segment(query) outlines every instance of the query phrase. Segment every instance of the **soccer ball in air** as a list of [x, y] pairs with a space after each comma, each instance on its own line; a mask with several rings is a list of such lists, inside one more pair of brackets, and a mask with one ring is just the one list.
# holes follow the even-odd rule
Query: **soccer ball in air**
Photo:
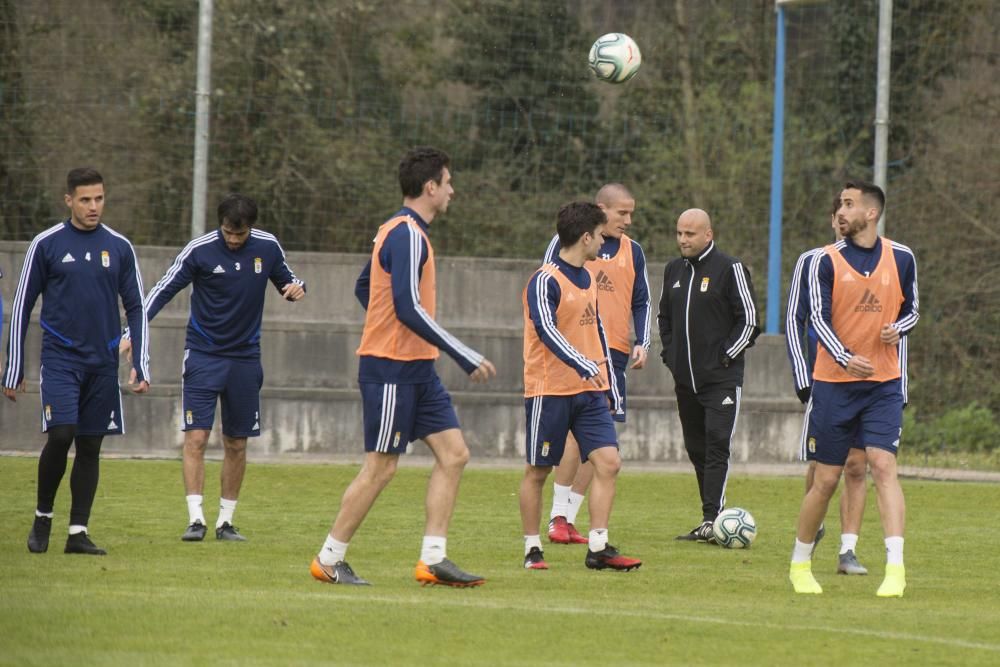
[[730, 508], [722, 511], [716, 518], [713, 524], [713, 534], [717, 543], [726, 548], [744, 548], [749, 547], [755, 538], [757, 532], [756, 523], [752, 515], [746, 510], [739, 508]]
[[591, 47], [589, 54], [589, 65], [599, 80], [617, 84], [626, 82], [636, 75], [641, 65], [641, 54], [637, 45], [629, 36], [622, 33], [609, 33], [598, 38]]

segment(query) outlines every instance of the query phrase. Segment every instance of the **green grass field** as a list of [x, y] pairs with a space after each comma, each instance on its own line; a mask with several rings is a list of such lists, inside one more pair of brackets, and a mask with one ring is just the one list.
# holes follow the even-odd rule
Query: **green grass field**
[[[347, 559], [374, 587], [344, 588], [313, 582], [306, 568], [323, 541], [343, 490], [356, 471], [354, 466], [250, 464], [236, 521], [248, 543], [180, 543], [186, 517], [178, 461], [105, 460], [90, 532], [110, 553], [104, 558], [62, 554], [68, 507], [68, 472], [59, 496], [50, 552], [30, 555], [25, 545], [34, 503], [35, 459], [2, 457], [0, 467], [0, 665], [347, 664], [554, 665], [617, 664], [911, 664], [995, 665], [1000, 663], [1000, 554], [995, 533], [981, 534], [982, 508], [997, 508], [997, 485], [904, 481], [909, 513], [906, 553], [909, 586], [904, 599], [876, 599], [884, 552], [872, 491], [858, 550], [870, 577], [835, 576], [837, 519], [813, 566], [825, 592], [819, 596], [794, 596], [786, 576], [802, 483], [798, 478], [737, 477], [729, 482], [729, 503], [751, 509], [761, 530], [752, 550], [740, 551], [672, 540], [698, 520], [693, 474], [624, 473], [610, 530], [613, 543], [645, 561], [642, 569], [628, 574], [585, 570], [583, 546], [548, 546], [549, 572], [523, 571], [517, 496], [520, 470], [470, 469], [464, 479], [448, 547], [450, 558], [489, 579], [481, 589], [420, 588], [411, 578], [422, 535], [424, 468], [402, 467], [353, 542]], [[209, 465], [208, 519], [214, 524], [218, 463]]]

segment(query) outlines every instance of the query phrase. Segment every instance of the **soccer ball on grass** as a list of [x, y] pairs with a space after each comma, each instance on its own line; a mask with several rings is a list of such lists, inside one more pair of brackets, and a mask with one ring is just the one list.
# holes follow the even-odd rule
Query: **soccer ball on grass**
[[755, 539], [757, 531], [755, 519], [747, 510], [739, 508], [730, 508], [722, 511], [716, 518], [713, 524], [713, 534], [717, 543], [726, 548], [745, 548], [750, 546]]
[[611, 83], [618, 84], [623, 83], [633, 78], [638, 71], [642, 61], [640, 50], [634, 41], [629, 36], [622, 33], [609, 33], [598, 38], [591, 47], [589, 54], [589, 65], [599, 80]]

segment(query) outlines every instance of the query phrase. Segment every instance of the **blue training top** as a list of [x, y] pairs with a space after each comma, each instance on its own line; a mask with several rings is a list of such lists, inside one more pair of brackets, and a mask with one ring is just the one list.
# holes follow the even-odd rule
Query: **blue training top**
[[234, 251], [228, 247], [219, 229], [192, 240], [177, 256], [173, 264], [145, 298], [150, 321], [181, 290], [189, 284], [193, 284], [190, 312], [185, 345], [187, 349], [234, 358], [258, 358], [260, 354], [260, 338], [266, 287], [268, 280], [280, 291], [291, 283], [306, 286], [288, 267], [283, 249], [274, 235], [253, 227], [243, 246]]
[[38, 297], [44, 295], [39, 324], [43, 330], [41, 356], [42, 365], [111, 376], [118, 375], [118, 347], [121, 335], [120, 296], [130, 329], [138, 334], [134, 340], [133, 364], [139, 381], [150, 379], [147, 335], [148, 323], [142, 300], [143, 287], [134, 248], [127, 238], [101, 223], [94, 230], [79, 230], [67, 220], [38, 234], [29, 245], [11, 309], [11, 320], [2, 386], [14, 389], [23, 381], [25, 364], [25, 340], [32, 310]]

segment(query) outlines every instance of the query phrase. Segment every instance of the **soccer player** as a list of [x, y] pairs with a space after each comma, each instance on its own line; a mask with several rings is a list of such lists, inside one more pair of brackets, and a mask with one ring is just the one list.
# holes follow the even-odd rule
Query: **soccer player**
[[[801, 460], [807, 460], [806, 445], [807, 427], [811, 408], [810, 397], [817, 342], [815, 330], [808, 322], [810, 309], [809, 302], [808, 275], [813, 260], [823, 253], [823, 248], [816, 248], [801, 254], [796, 262], [790, 287], [786, 317], [786, 347], [791, 364], [796, 395], [806, 407], [800, 450]], [[850, 575], [867, 575], [867, 569], [858, 560], [855, 553], [865, 505], [867, 464], [863, 444], [856, 440], [849, 451], [844, 470], [844, 492], [840, 499], [841, 543], [838, 559], [838, 573]], [[831, 223], [839, 241], [841, 236], [837, 232], [837, 211], [840, 206], [840, 193], [834, 197], [831, 213]], [[809, 461], [806, 476], [806, 493], [812, 487], [815, 471], [815, 461]], [[822, 523], [813, 542], [816, 546], [826, 531]]]
[[587, 261], [595, 259], [604, 241], [603, 233], [607, 220], [604, 210], [594, 203], [576, 202], [564, 205], [558, 212], [557, 229], [561, 248], [556, 256], [533, 274], [522, 295], [524, 318], [524, 372], [526, 420], [526, 467], [520, 490], [520, 509], [524, 534], [524, 568], [547, 569], [539, 535], [542, 492], [547, 475], [561, 462], [568, 433], [572, 431], [578, 444], [578, 456], [593, 465], [593, 485], [589, 502], [590, 526], [585, 566], [592, 569], [630, 570], [641, 566], [640, 560], [623, 556], [609, 542], [608, 527], [621, 460], [611, 411], [620, 411], [620, 398], [599, 313], [598, 282], [584, 266]]
[[[650, 340], [650, 298], [645, 256], [639, 243], [625, 234], [632, 223], [635, 201], [631, 193], [624, 185], [614, 183], [603, 186], [595, 197], [596, 204], [607, 215], [607, 223], [603, 228], [604, 241], [596, 257], [586, 265], [596, 283], [600, 310], [607, 335], [613, 369], [616, 377], [620, 409], [612, 416], [615, 422], [624, 424], [626, 408], [626, 374], [630, 359], [632, 369], [641, 369], [645, 366]], [[555, 472], [548, 535], [552, 543], [588, 543], [588, 539], [580, 534], [575, 526], [576, 517], [593, 476], [592, 464], [580, 462], [578, 446], [572, 435], [568, 434], [562, 459]], [[556, 258], [561, 248], [558, 234], [549, 244], [542, 264], [548, 264]], [[630, 319], [635, 333], [635, 342], [630, 345], [629, 336]]]
[[874, 479], [885, 540], [887, 559], [884, 579], [876, 594], [881, 597], [902, 596], [906, 586], [903, 559], [905, 503], [897, 475], [896, 456], [902, 425], [903, 402], [898, 342], [913, 329], [918, 319], [917, 269], [914, 255], [908, 247], [878, 236], [876, 226], [886, 200], [880, 187], [864, 181], [846, 182], [837, 214], [838, 228], [844, 239], [826, 248], [812, 263], [809, 276], [810, 318], [819, 340], [811, 394], [812, 407], [808, 426], [807, 457], [817, 462], [813, 484], [802, 501], [789, 573], [795, 593], [821, 594], [822, 589], [811, 572], [811, 556], [816, 535], [855, 438], [860, 438]]
[[695, 469], [703, 515], [701, 524], [675, 539], [703, 542], [713, 541], [712, 523], [725, 505], [732, 437], [739, 411], [744, 373], [744, 352], [753, 345], [760, 331], [757, 325], [755, 297], [749, 273], [739, 260], [724, 254], [716, 247], [711, 221], [707, 213], [700, 209], [689, 209], [681, 214], [676, 223], [676, 237], [681, 256], [666, 264], [658, 316], [663, 360], [673, 375], [678, 409], [687, 453]]
[[69, 449], [75, 442], [75, 458], [70, 479], [72, 499], [65, 552], [105, 556], [106, 551], [93, 543], [88, 534], [88, 524], [99, 479], [99, 455], [104, 436], [124, 434], [125, 426], [118, 376], [118, 348], [121, 329], [119, 298], [124, 306], [129, 327], [136, 333], [136, 353], [128, 385], [135, 394], [147, 393], [149, 386], [147, 318], [142, 299], [143, 289], [135, 250], [127, 238], [101, 223], [105, 199], [103, 177], [94, 169], [85, 166], [68, 172], [65, 199], [70, 218], [38, 234], [29, 245], [12, 306], [5, 372], [2, 377], [2, 393], [13, 402], [18, 390], [24, 392], [25, 340], [31, 314], [38, 296], [44, 296], [40, 319], [42, 334], [40, 381], [42, 429], [48, 438], [39, 458], [36, 513], [28, 541], [28, 550], [37, 554], [48, 550], [55, 498], [66, 468]]
[[371, 257], [357, 280], [355, 293], [367, 313], [358, 352], [366, 452], [362, 469], [344, 492], [341, 505], [324, 544], [309, 570], [316, 580], [334, 584], [368, 585], [345, 560], [349, 543], [376, 500], [394, 476], [400, 456], [413, 440], [422, 439], [436, 458], [427, 487], [425, 532], [414, 578], [423, 585], [476, 586], [486, 583], [483, 577], [465, 572], [447, 558], [446, 539], [462, 473], [470, 456], [451, 401], [433, 366], [442, 349], [476, 382], [485, 382], [497, 373], [493, 364], [450, 334], [436, 322], [435, 259], [429, 236], [431, 222], [446, 211], [453, 193], [448, 154], [429, 146], [410, 149], [398, 165], [398, 176], [403, 196], [403, 207], [378, 229]]
[[261, 324], [268, 280], [272, 283], [288, 302], [300, 301], [305, 295], [305, 285], [289, 268], [282, 247], [275, 236], [255, 227], [259, 212], [255, 200], [241, 194], [226, 195], [217, 208], [219, 228], [189, 242], [144, 300], [150, 321], [180, 291], [192, 283], [191, 308], [187, 329], [182, 375], [183, 383], [182, 409], [184, 438], [183, 453], [183, 473], [189, 520], [182, 541], [203, 541], [207, 531], [203, 510], [204, 452], [215, 418], [216, 403], [221, 399], [224, 457], [222, 465], [220, 507], [215, 530], [217, 540], [240, 541], [247, 539], [233, 526], [233, 517], [245, 472], [247, 438], [260, 436], [260, 389], [263, 379], [260, 351]]

